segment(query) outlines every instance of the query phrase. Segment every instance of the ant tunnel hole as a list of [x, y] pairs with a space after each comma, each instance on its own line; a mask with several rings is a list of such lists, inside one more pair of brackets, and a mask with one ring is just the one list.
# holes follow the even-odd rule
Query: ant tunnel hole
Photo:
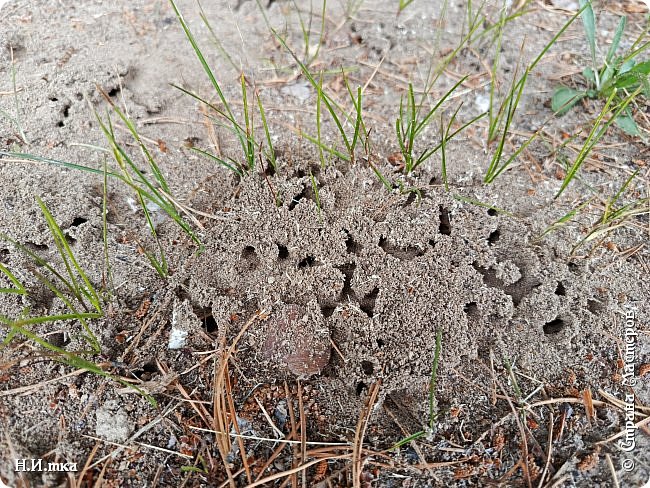
[[488, 237], [488, 244], [491, 245], [492, 245], [498, 241], [499, 241], [500, 237], [500, 231], [497, 229], [490, 233], [490, 235]]
[[409, 194], [405, 203], [403, 206], [405, 207], [411, 205], [416, 199], [417, 195], [413, 192], [409, 193]]
[[293, 197], [288, 207], [289, 210], [293, 210], [295, 207], [299, 202], [299, 201], [308, 196], [308, 191], [305, 187], [305, 189], [303, 189], [301, 193]]
[[288, 259], [289, 256], [289, 252], [287, 247], [283, 245], [279, 244], [277, 244], [278, 250], [278, 259], [283, 260]]
[[7, 263], [10, 252], [9, 249], [5, 248], [1, 248], [3, 249], [0, 249], [0, 263], [5, 264]]
[[552, 335], [560, 333], [564, 328], [567, 324], [562, 318], [557, 318], [543, 325], [543, 332], [548, 335]]
[[63, 108], [62, 112], [63, 116], [67, 118], [69, 115], [69, 110], [71, 107], [71, 105], [70, 104], [66, 104]]
[[276, 169], [272, 163], [267, 159], [266, 162], [264, 170], [264, 174], [268, 177], [273, 177], [276, 173]]
[[45, 252], [49, 250], [48, 246], [44, 244], [36, 244], [32, 242], [25, 242], [25, 247], [32, 251], [37, 252]]
[[87, 222], [88, 220], [82, 217], [76, 217], [73, 221], [71, 225], [71, 227], [73, 227], [78, 226]]
[[304, 268], [311, 267], [315, 264], [315, 259], [312, 255], [308, 255], [298, 263], [298, 267], [300, 268]]
[[497, 210], [493, 208], [489, 208], [487, 211], [487, 214], [490, 216], [496, 216], [498, 214]]
[[108, 91], [108, 95], [109, 97], [113, 97], [117, 95], [119, 92], [120, 91], [118, 87], [114, 87]]
[[465, 305], [463, 310], [468, 316], [473, 318], [478, 317], [479, 313], [477, 303], [475, 302], [470, 302]]
[[355, 294], [353, 289], [351, 285], [354, 274], [356, 267], [356, 263], [350, 263], [343, 265], [335, 267], [340, 270], [344, 275], [344, 281], [343, 288], [340, 295], [340, 300], [346, 300], [349, 298], [354, 298]]
[[361, 251], [362, 247], [356, 242], [348, 231], [344, 229], [344, 233], [347, 235], [347, 239], [345, 241], [346, 248], [346, 252], [349, 253], [356, 254]]
[[376, 286], [371, 292], [362, 299], [359, 307], [368, 317], [372, 318], [374, 314], [374, 310], [379, 290]]
[[374, 365], [371, 361], [364, 360], [361, 364], [362, 369], [364, 373], [368, 376], [372, 375], [374, 372]]
[[358, 382], [356, 386], [356, 392], [357, 396], [360, 396], [363, 391], [363, 390], [367, 388], [366, 384], [363, 382]]
[[211, 333], [217, 332], [218, 328], [217, 323], [213, 315], [211, 307], [204, 308], [195, 308], [194, 311], [195, 315], [200, 319], [206, 332]]
[[321, 312], [324, 318], [327, 318], [331, 317], [336, 309], [336, 306], [331, 304], [324, 304], [320, 306]]
[[439, 208], [439, 221], [440, 219], [439, 230], [440, 234], [445, 235], [451, 235], [451, 228], [449, 216], [449, 213], [447, 209], [441, 205]]
[[256, 255], [255, 248], [249, 245], [243, 249], [241, 254], [241, 258], [247, 261], [249, 268], [253, 269], [257, 268], [260, 262], [258, 256]]
[[69, 340], [66, 340], [65, 334], [62, 332], [54, 332], [52, 333], [47, 335], [47, 339], [49, 343], [57, 347], [62, 347], [66, 345], [66, 344], [70, 342]]
[[596, 314], [600, 312], [604, 309], [604, 304], [597, 300], [588, 299], [587, 302], [587, 308], [591, 313]]
[[255, 248], [252, 246], [246, 246], [243, 250], [241, 255], [243, 259], [248, 259], [252, 258], [255, 254]]
[[562, 282], [558, 282], [555, 290], [555, 294], [559, 296], [566, 296], [566, 290]]
[[142, 381], [148, 381], [152, 379], [153, 374], [158, 371], [156, 364], [151, 362], [144, 364], [141, 369], [137, 369], [132, 372], [135, 377]]

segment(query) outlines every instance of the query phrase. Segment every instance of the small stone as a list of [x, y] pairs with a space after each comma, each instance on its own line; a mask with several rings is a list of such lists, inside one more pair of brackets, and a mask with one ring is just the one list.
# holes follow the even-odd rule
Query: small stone
[[329, 362], [331, 350], [329, 336], [329, 331], [323, 322], [309, 316], [304, 308], [298, 305], [288, 304], [275, 311], [269, 320], [267, 333], [262, 352], [265, 357], [274, 361], [299, 377], [307, 377], [320, 373]]
[[105, 440], [111, 442], [125, 442], [129, 437], [134, 428], [134, 423], [130, 420], [128, 415], [123, 409], [118, 406], [117, 402], [112, 400], [107, 402], [98, 409], [96, 413], [96, 435]]

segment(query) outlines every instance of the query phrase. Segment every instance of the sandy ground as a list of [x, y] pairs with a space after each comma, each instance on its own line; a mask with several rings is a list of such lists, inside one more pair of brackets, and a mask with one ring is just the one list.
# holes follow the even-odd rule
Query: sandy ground
[[[648, 198], [648, 149], [644, 142], [611, 128], [562, 198], [553, 199], [584, 135], [558, 148], [596, 116], [601, 102], [589, 101], [559, 120], [551, 115], [548, 99], [561, 78], [574, 83], [587, 55], [579, 22], [569, 29], [532, 75], [507, 150], [511, 151], [545, 123], [544, 133], [490, 186], [481, 182], [494, 148], [485, 146], [485, 120], [461, 134], [447, 146], [448, 191], [443, 186], [439, 154], [407, 178], [396, 172], [395, 118], [409, 81], [421, 89], [430, 66], [457, 46], [465, 19], [465, 2], [450, 2], [442, 25], [440, 4], [415, 1], [397, 17], [397, 1], [329, 2], [319, 49], [320, 7], [314, 2], [310, 50], [312, 71], [326, 70], [322, 85], [341, 102], [348, 103], [342, 68], [353, 86], [364, 86], [364, 109], [371, 142], [353, 164], [334, 159], [322, 167], [317, 149], [299, 133], [315, 134], [316, 94], [266, 25], [279, 30], [298, 53], [304, 46], [300, 24], [311, 18], [308, 2], [264, 1], [215, 2], [203, 5], [218, 43], [203, 23], [194, 1], [178, 3], [239, 118], [243, 109], [239, 80], [241, 71], [264, 103], [278, 162], [276, 171], [257, 169], [241, 178], [192, 150], [192, 146], [242, 159], [232, 133], [206, 117], [200, 103], [170, 85], [177, 84], [219, 103], [169, 4], [165, 1], [81, 2], [0, 2], [0, 108], [12, 117], [0, 118], [0, 231], [57, 266], [62, 263], [35, 197], [41, 197], [62, 229], [80, 265], [105, 298], [105, 317], [89, 322], [101, 345], [101, 354], [84, 356], [112, 375], [131, 382], [156, 399], [157, 406], [121, 383], [61, 363], [33, 342], [17, 335], [0, 351], [1, 477], [10, 486], [221, 486], [247, 486], [262, 479], [268, 486], [403, 486], [642, 486], [650, 477], [648, 418], [650, 414], [649, 263], [647, 208], [614, 229], [576, 248], [602, 216], [603, 205], [636, 169], [640, 172], [617, 205]], [[19, 153], [116, 171], [93, 109], [106, 120], [108, 106], [99, 89], [126, 110], [164, 174], [178, 203], [196, 211], [189, 220], [204, 248], [200, 250], [167, 215], [152, 207], [157, 234], [169, 264], [169, 276], [161, 279], [144, 254], [157, 249], [131, 189], [110, 178], [106, 194], [110, 281], [104, 256], [102, 175], [21, 159]], [[520, 61], [529, 62], [570, 16], [571, 2], [529, 2], [530, 11], [505, 30], [500, 70], [507, 81]], [[485, 103], [494, 48], [486, 39], [459, 53], [429, 94], [432, 102], [466, 74], [470, 76], [444, 110], [447, 121], [462, 99], [461, 122], [479, 114]], [[26, 284], [31, 296], [0, 295], [0, 316], [63, 314], [66, 304], [43, 286], [34, 260], [9, 242], [1, 242], [0, 261]], [[85, 349], [79, 322], [60, 320], [32, 327], [35, 333], [70, 352]], [[627, 12], [630, 39], [645, 25], [641, 1], [599, 8], [601, 34], [610, 40], [619, 15]], [[76, 464], [76, 472], [16, 471], [16, 459]], [[624, 452], [625, 401], [634, 396], [635, 449]], [[117, 137], [144, 171], [147, 165], [124, 125], [113, 115]], [[543, 236], [547, 227], [592, 196], [594, 200], [569, 223]], [[439, 120], [423, 133], [422, 150], [439, 142]], [[636, 119], [648, 138], [648, 102], [641, 100]], [[336, 144], [334, 125], [323, 115], [325, 139]], [[391, 192], [376, 177], [372, 165], [395, 183]], [[632, 356], [625, 356], [625, 330], [635, 338]], [[395, 449], [395, 444], [422, 430], [424, 435]], [[438, 363], [434, 394], [430, 396], [432, 364]], [[488, 2], [490, 19], [499, 11]], [[634, 386], [625, 371], [633, 367]]]

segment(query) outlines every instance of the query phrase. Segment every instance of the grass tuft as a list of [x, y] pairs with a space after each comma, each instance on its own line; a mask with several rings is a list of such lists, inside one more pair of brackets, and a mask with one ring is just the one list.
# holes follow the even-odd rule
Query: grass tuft
[[[627, 17], [621, 17], [602, 66], [598, 67], [596, 31], [597, 23], [591, 0], [580, 0], [582, 18], [585, 36], [591, 56], [591, 66], [585, 68], [582, 73], [587, 86], [583, 89], [576, 89], [564, 86], [557, 87], [551, 99], [552, 110], [559, 116], [564, 115], [580, 101], [585, 98], [596, 99], [600, 98], [607, 99], [615, 92], [615, 102], [621, 102], [626, 94], [641, 87], [637, 94], [643, 94], [646, 98], [650, 97], [650, 60], [639, 62], [637, 58], [650, 47], [650, 41], [643, 42], [647, 34], [647, 27], [638, 37], [626, 54], [620, 56], [616, 56], [627, 22]], [[615, 124], [628, 135], [640, 136], [641, 132], [634, 119], [631, 111], [628, 107], [615, 117]]]

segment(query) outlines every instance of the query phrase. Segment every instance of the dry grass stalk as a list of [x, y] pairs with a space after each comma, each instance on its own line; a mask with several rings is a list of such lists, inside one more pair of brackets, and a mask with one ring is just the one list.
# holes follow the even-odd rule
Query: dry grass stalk
[[[236, 484], [228, 461], [228, 457], [231, 451], [231, 443], [229, 434], [231, 420], [238, 433], [237, 417], [232, 399], [228, 365], [239, 341], [246, 331], [252, 324], [263, 316], [263, 312], [258, 311], [241, 329], [230, 346], [226, 350], [224, 338], [221, 345], [222, 352], [215, 366], [213, 393], [213, 427], [215, 432], [217, 447], [229, 480], [230, 487], [235, 488]], [[247, 462], [243, 442], [240, 437], [240, 442], [239, 446], [242, 459], [249, 483], [253, 480]]]
[[380, 389], [381, 381], [377, 381], [371, 385], [367, 401], [361, 412], [356, 428], [352, 456], [352, 464], [353, 486], [356, 488], [361, 488], [361, 478], [363, 461], [362, 456], [362, 449], [363, 441], [372, 410], [374, 406]]

